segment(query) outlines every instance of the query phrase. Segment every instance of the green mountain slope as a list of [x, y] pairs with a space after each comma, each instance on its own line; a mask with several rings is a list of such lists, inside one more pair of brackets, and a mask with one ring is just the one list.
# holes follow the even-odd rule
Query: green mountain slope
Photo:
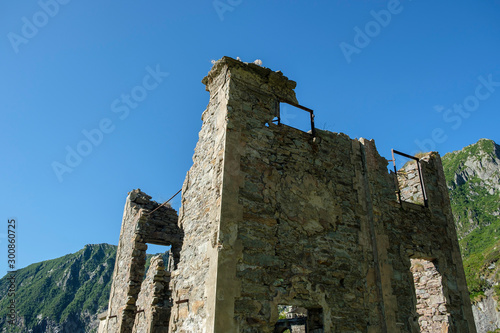
[[491, 140], [481, 139], [476, 143], [468, 146], [459, 151], [446, 154], [442, 158], [444, 170], [450, 194], [450, 198], [457, 229], [468, 284], [473, 300], [484, 294], [484, 290], [493, 286], [500, 280], [500, 271], [497, 275], [496, 263], [500, 258], [500, 146]]
[[[96, 332], [98, 327], [97, 315], [107, 309], [116, 255], [117, 246], [106, 244], [87, 245], [80, 251], [55, 259], [33, 264], [17, 271], [16, 280], [16, 309], [18, 313], [18, 318], [15, 325], [7, 324], [10, 298], [6, 295], [10, 284], [8, 280], [9, 274], [0, 279], [0, 332], [61, 333], [81, 333]], [[147, 272], [152, 254], [147, 254], [145, 270]], [[164, 252], [163, 259], [168, 263], [168, 252]]]
[[86, 245], [81, 251], [55, 259], [33, 264], [17, 271], [16, 282], [16, 308], [18, 312], [18, 319], [15, 327], [6, 323], [9, 299], [6, 294], [9, 286], [8, 275], [0, 280], [0, 330], [8, 332], [71, 332], [75, 333], [84, 332], [91, 332], [97, 329], [97, 314], [105, 310], [107, 306], [116, 253], [116, 246], [104, 244]]

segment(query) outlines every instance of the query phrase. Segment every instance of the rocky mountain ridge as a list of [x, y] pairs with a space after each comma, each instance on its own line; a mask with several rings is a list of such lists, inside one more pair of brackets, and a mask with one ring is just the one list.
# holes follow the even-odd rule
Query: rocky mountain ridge
[[[10, 299], [6, 293], [9, 287], [8, 274], [0, 280], [0, 332], [56, 333], [89, 333], [96, 332], [99, 324], [98, 314], [107, 310], [116, 255], [117, 246], [108, 244], [89, 244], [75, 253], [66, 255], [62, 257], [33, 264], [18, 270], [16, 276], [16, 308], [18, 315], [15, 325], [10, 325], [7, 321], [8, 303]], [[147, 254], [145, 269], [146, 273], [153, 255]], [[168, 251], [162, 254], [164, 261], [168, 262]]]
[[98, 244], [94, 245], [87, 245], [80, 251], [55, 259], [33, 264], [16, 272], [16, 308], [18, 315], [15, 326], [6, 322], [9, 300], [7, 293], [9, 286], [8, 275], [0, 280], [0, 328], [2, 332], [27, 332], [31, 333], [46, 332], [61, 332], [84, 333], [96, 331], [98, 326], [97, 313], [103, 311], [107, 306], [116, 253], [116, 246], [105, 244]]
[[478, 333], [493, 332], [500, 328], [500, 316], [498, 299], [500, 299], [500, 174], [500, 146], [491, 140], [481, 139], [476, 143], [465, 147], [461, 150], [449, 153], [442, 157], [443, 166], [450, 194], [450, 199], [457, 229], [469, 291], [471, 295], [475, 320]]
[[[449, 153], [443, 156], [443, 166], [450, 193], [450, 197], [456, 222], [459, 239], [462, 240], [477, 228], [489, 226], [494, 221], [498, 220], [500, 213], [499, 195], [500, 191], [500, 146], [491, 140], [481, 139], [476, 143], [465, 147], [461, 150]], [[461, 248], [467, 252], [471, 249]]]
[[467, 156], [465, 160], [457, 166], [453, 181], [450, 182], [454, 188], [463, 184], [475, 177], [477, 177], [483, 180], [482, 185], [488, 188], [489, 194], [494, 194], [495, 190], [500, 190], [500, 175], [499, 171], [500, 161], [500, 146], [491, 140], [485, 139], [480, 139], [477, 143], [470, 145], [459, 151], [446, 154], [444, 158], [448, 160], [453, 160]]

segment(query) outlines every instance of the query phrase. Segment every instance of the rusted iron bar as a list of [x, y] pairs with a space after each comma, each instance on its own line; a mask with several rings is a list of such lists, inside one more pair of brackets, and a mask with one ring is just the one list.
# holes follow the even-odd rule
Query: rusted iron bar
[[395, 150], [391, 148], [393, 166], [394, 166], [395, 179], [397, 188], [397, 191], [396, 191], [400, 205], [402, 205], [401, 195], [401, 191], [399, 185], [399, 183], [397, 175], [397, 170], [395, 156]]
[[[417, 157], [410, 155], [407, 154], [396, 150], [392, 149], [393, 153], [396, 153], [397, 154], [414, 160], [419, 161], [419, 159]], [[393, 155], [393, 160], [394, 158], [394, 154]]]
[[311, 109], [306, 107], [290, 101], [282, 99], [280, 99], [280, 101], [291, 105], [295, 107], [299, 108], [305, 111], [312, 113], [315, 112]]
[[312, 109], [310, 113], [311, 129], [311, 133], [314, 139], [316, 136], [315, 126], [314, 119], [315, 115], [313, 114]]
[[[276, 116], [277, 124], [280, 125], [281, 123], [281, 119], [280, 115], [281, 113], [280, 106], [280, 102], [278, 99], [276, 102], [276, 110], [277, 112], [275, 116]], [[274, 123], [274, 120], [273, 121]]]
[[426, 193], [426, 189], [425, 188], [423, 179], [421, 166], [419, 161], [417, 162], [419, 177], [420, 183], [421, 185], [424, 202], [425, 207], [428, 207], [428, 201]]
[[149, 214], [151, 214], [157, 210], [161, 207], [167, 204], [168, 203], [176, 196], [182, 191], [182, 188], [177, 192], [169, 199], [165, 202], [163, 203], [153, 210], [150, 212], [145, 214], [151, 215]]

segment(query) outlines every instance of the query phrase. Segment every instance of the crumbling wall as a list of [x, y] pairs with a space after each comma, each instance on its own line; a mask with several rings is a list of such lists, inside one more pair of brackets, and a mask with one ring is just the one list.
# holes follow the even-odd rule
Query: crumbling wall
[[[129, 332], [135, 323], [137, 332], [153, 325], [156, 319], [147, 319], [149, 313], [135, 312], [155, 298], [145, 291], [139, 294], [145, 242], [175, 243], [175, 268], [171, 275], [172, 303], [169, 332], [246, 333], [265, 333], [284, 332], [283, 322], [278, 322], [278, 305], [284, 304], [307, 309], [306, 324], [309, 332], [420, 332], [419, 314], [434, 308], [421, 310], [427, 306], [416, 297], [411, 259], [423, 259], [438, 263], [443, 303], [446, 307], [447, 331], [475, 333], [475, 329], [445, 180], [439, 155], [431, 152], [419, 160], [428, 201], [426, 206], [396, 200], [395, 175], [387, 173], [387, 160], [378, 154], [373, 140], [354, 140], [343, 134], [317, 130], [314, 135], [274, 122], [282, 102], [298, 104], [294, 93], [295, 83], [278, 72], [225, 57], [216, 63], [203, 82], [210, 93], [210, 101], [202, 116], [203, 124], [193, 158], [193, 164], [185, 179], [178, 228], [174, 220], [158, 224], [162, 219], [140, 212], [150, 199], [134, 192], [127, 201], [108, 314], [105, 318], [107, 329], [100, 332]], [[150, 279], [144, 286], [155, 285]]]
[[444, 296], [447, 300], [451, 331], [475, 332], [452, 215], [439, 156], [432, 153], [421, 160], [422, 173], [428, 191], [429, 207], [396, 201], [394, 177], [387, 172], [387, 161], [378, 154], [373, 141], [351, 139], [343, 134], [317, 130], [315, 136], [287, 126], [273, 123], [280, 102], [298, 103], [293, 92], [295, 84], [280, 73], [227, 58], [218, 61], [204, 81], [210, 94], [210, 102], [202, 117], [203, 124], [194, 158], [184, 186], [190, 197], [184, 201], [181, 220], [189, 242], [184, 244], [178, 271], [173, 275], [175, 299], [170, 330], [174, 332], [190, 331], [223, 332], [273, 332], [278, 319], [278, 304], [284, 304], [305, 307], [311, 315], [311, 329], [328, 332], [419, 332], [418, 313], [410, 257], [427, 258], [440, 262]]
[[133, 190], [128, 195], [125, 206], [112, 284], [107, 314], [100, 317], [101, 321], [99, 331], [101, 333], [131, 333], [136, 320], [137, 310], [152, 306], [154, 304], [141, 304], [137, 302], [144, 279], [147, 243], [168, 246], [172, 246], [173, 259], [178, 261], [180, 249], [182, 245], [183, 232], [177, 225], [177, 212], [168, 205], [161, 206], [150, 199], [152, 198], [139, 190]]
[[436, 266], [433, 262], [423, 259], [411, 259], [412, 264], [411, 269], [414, 279], [417, 302], [417, 312], [419, 316], [419, 325], [422, 333], [447, 332], [449, 325], [449, 318], [446, 304], [446, 300], [443, 294], [442, 278]]
[[423, 205], [425, 204], [424, 197], [424, 193], [420, 181], [418, 164], [416, 160], [411, 160], [406, 163], [401, 169], [397, 171], [397, 177], [399, 189], [400, 200], [412, 203]]
[[226, 123], [225, 114], [218, 111], [227, 108], [227, 85], [229, 81], [221, 74], [216, 80], [210, 93], [211, 98], [208, 106], [202, 115], [203, 123], [193, 158], [193, 165], [186, 175], [182, 190], [182, 204], [179, 214], [179, 225], [185, 231], [185, 241], [182, 248], [180, 262], [177, 269], [172, 274], [172, 283], [174, 302], [172, 311], [170, 328], [172, 332], [211, 332], [215, 321], [215, 300], [218, 254], [223, 245], [219, 242], [219, 235], [221, 200], [223, 189], [223, 172], [226, 131]]
[[[233, 311], [234, 315], [215, 323], [215, 331], [273, 332], [273, 325], [278, 319], [278, 304], [287, 304], [304, 307], [310, 310], [321, 309], [325, 332], [362, 331], [371, 326], [377, 327], [381, 320], [379, 292], [376, 285], [366, 283], [367, 276], [374, 280], [374, 262], [366, 204], [367, 198], [366, 181], [362, 176], [364, 172], [362, 145], [345, 135], [317, 130], [316, 140], [309, 134], [287, 126], [272, 123], [279, 99], [296, 102], [293, 92], [294, 83], [275, 73], [267, 73], [261, 68], [240, 66], [236, 64], [231, 70], [230, 88], [227, 116], [228, 125], [225, 155], [225, 184], [222, 200], [220, 236], [223, 246], [219, 254], [219, 284], [224, 286], [224, 297], [217, 303], [216, 314]], [[270, 86], [269, 81], [274, 84], [269, 90], [256, 88]]]
[[132, 333], [168, 333], [168, 327], [170, 316], [171, 302], [171, 293], [169, 289], [170, 276], [170, 272], [166, 271], [162, 255], [158, 255], [151, 258], [150, 265], [146, 277], [141, 285], [141, 289], [137, 301], [137, 311], [134, 325]]

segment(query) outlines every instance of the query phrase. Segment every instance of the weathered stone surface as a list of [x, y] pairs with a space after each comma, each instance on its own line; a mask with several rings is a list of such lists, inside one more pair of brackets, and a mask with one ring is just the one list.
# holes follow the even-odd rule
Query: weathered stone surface
[[108, 308], [106, 315], [101, 317], [99, 333], [124, 332], [167, 332], [170, 310], [169, 275], [164, 273], [165, 269], [163, 259], [153, 258], [147, 278], [143, 281], [145, 270], [147, 243], [170, 246], [174, 265], [179, 261], [179, 253], [183, 238], [183, 232], [177, 225], [177, 212], [168, 205], [161, 206], [140, 190], [134, 190], [129, 193], [125, 206], [121, 231]]
[[485, 291], [485, 296], [476, 302], [473, 306], [473, 312], [477, 328], [478, 333], [482, 333], [493, 332], [500, 326], [500, 312], [498, 308], [498, 300], [493, 289], [489, 289]]
[[132, 333], [153, 333], [168, 332], [168, 324], [170, 316], [171, 302], [171, 296], [169, 288], [169, 277], [165, 272], [165, 267], [161, 255], [151, 258], [150, 266], [145, 279], [142, 283], [137, 302], [137, 309], [135, 321]]
[[[395, 176], [386, 172], [387, 161], [379, 156], [372, 141], [350, 139], [346, 135], [316, 130], [316, 141], [307, 133], [282, 125], [272, 123], [280, 100], [295, 102], [294, 94], [287, 90], [286, 77], [280, 77], [279, 88], [273, 89], [269, 82], [270, 72], [224, 58], [216, 64], [204, 82], [211, 93], [211, 99], [203, 118], [204, 122], [189, 179], [198, 179], [201, 184], [211, 184], [208, 194], [213, 204], [214, 218], [205, 222], [206, 230], [214, 228], [215, 241], [211, 242], [214, 256], [205, 261], [207, 274], [212, 280], [203, 279], [207, 304], [215, 304], [205, 309], [204, 329], [210, 332], [271, 332], [278, 319], [277, 304], [286, 304], [321, 310], [324, 332], [363, 332], [370, 331], [409, 332], [419, 329], [410, 258], [432, 258], [442, 264], [443, 294], [454, 301], [446, 310], [454, 320], [449, 330], [475, 332], [441, 165], [438, 154], [430, 154], [420, 161], [429, 200], [429, 207], [395, 202]], [[200, 323], [203, 316], [189, 313], [185, 318], [173, 319], [171, 329], [193, 331], [201, 330], [192, 323]], [[199, 221], [183, 215], [183, 226], [199, 225]], [[185, 269], [196, 259], [189, 251]], [[193, 234], [193, 240], [203, 241], [210, 233], [197, 237]], [[216, 177], [204, 171], [216, 167]], [[198, 161], [212, 155], [212, 163]], [[184, 263], [182, 253], [180, 268]], [[222, 140], [216, 144], [214, 138]]]
[[417, 311], [419, 318], [420, 332], [424, 333], [428, 333], [448, 331], [449, 325], [449, 315], [447, 310], [446, 301], [443, 293], [442, 278], [436, 266], [430, 261], [423, 259], [411, 259], [411, 270], [413, 274], [417, 300]]
[[[343, 134], [317, 130], [315, 136], [287, 126], [273, 123], [281, 102], [297, 103], [294, 91], [295, 84], [280, 73], [225, 57], [216, 63], [203, 82], [210, 93], [210, 101], [202, 116], [203, 124], [193, 158], [193, 164], [184, 181], [178, 224], [184, 235], [178, 263], [171, 275], [172, 304], [169, 332], [246, 332], [273, 333], [279, 318], [278, 306], [283, 304], [306, 309], [308, 332], [419, 332], [423, 323], [451, 332], [475, 332], [474, 324], [445, 181], [438, 153], [429, 153], [419, 160], [428, 200], [428, 206], [396, 201], [396, 174], [387, 172], [387, 161], [378, 154], [373, 141], [351, 139]], [[410, 259], [425, 259], [438, 264], [441, 281], [424, 276], [420, 285], [415, 288]], [[143, 299], [136, 284], [133, 296]], [[148, 234], [161, 239], [163, 231]], [[429, 303], [417, 302], [425, 296]], [[442, 297], [432, 291], [442, 290]], [[121, 265], [128, 265], [125, 257]]]
[[418, 166], [416, 161], [413, 160], [406, 163], [401, 169], [397, 171], [397, 178], [399, 187], [399, 191], [400, 199], [407, 202], [423, 205], [425, 204], [424, 193], [420, 181]]

